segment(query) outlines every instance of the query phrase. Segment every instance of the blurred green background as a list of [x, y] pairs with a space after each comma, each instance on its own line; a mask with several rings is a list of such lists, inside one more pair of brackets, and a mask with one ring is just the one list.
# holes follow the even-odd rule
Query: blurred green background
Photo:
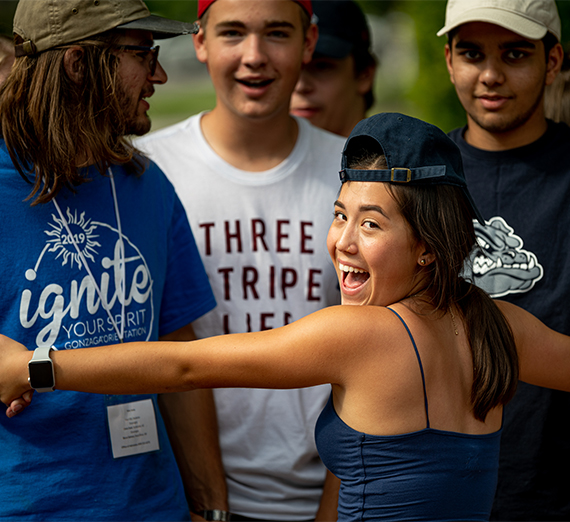
[[[446, 0], [358, 0], [368, 17], [372, 29], [374, 50], [380, 61], [375, 84], [376, 102], [369, 114], [386, 111], [398, 111], [429, 121], [448, 131], [465, 123], [464, 114], [449, 80], [444, 60], [445, 37], [437, 38], [436, 33], [444, 24]], [[212, 108], [215, 103], [215, 96], [205, 68], [195, 58], [190, 37], [181, 37], [161, 42], [161, 62], [169, 74], [169, 83], [158, 87], [150, 102], [154, 130], [183, 119], [198, 112]], [[146, 0], [152, 13], [189, 22], [194, 21], [197, 8], [197, 0]], [[563, 45], [566, 51], [570, 51], [570, 0], [557, 0], [562, 23]], [[0, 0], [0, 33], [10, 35], [13, 13], [17, 2], [13, 0]]]

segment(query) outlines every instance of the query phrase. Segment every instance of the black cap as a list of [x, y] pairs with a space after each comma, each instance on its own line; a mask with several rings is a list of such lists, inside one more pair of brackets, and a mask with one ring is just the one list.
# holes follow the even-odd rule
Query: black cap
[[[349, 181], [372, 182], [385, 182], [420, 185], [435, 184], [446, 184], [461, 187], [471, 206], [473, 215], [481, 224], [485, 223], [469, 192], [465, 178], [460, 150], [456, 145], [445, 133], [435, 126], [420, 120], [399, 113], [382, 113], [360, 121], [354, 128], [346, 142], [342, 155], [340, 178], [342, 183]], [[347, 169], [348, 159], [357, 149], [362, 147], [363, 138], [375, 140], [383, 150], [388, 167], [387, 169], [373, 170]]]
[[365, 16], [357, 3], [352, 0], [312, 0], [314, 14], [317, 19], [317, 25], [319, 29], [319, 36], [314, 53], [337, 59], [342, 59], [353, 53], [369, 51], [371, 41], [370, 32]]

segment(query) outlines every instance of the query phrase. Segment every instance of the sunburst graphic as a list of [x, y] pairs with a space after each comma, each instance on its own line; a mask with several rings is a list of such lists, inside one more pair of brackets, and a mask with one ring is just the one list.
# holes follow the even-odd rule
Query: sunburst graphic
[[71, 238], [63, 222], [58, 216], [51, 214], [55, 223], [50, 223], [51, 230], [46, 230], [45, 233], [52, 238], [47, 241], [49, 247], [48, 252], [56, 252], [56, 258], [62, 258], [62, 266], [64, 266], [69, 262], [72, 268], [75, 262], [80, 270], [83, 264], [80, 256], [75, 246], [80, 250], [85, 258], [95, 262], [93, 254], [97, 254], [96, 247], [101, 247], [101, 244], [94, 239], [100, 236], [93, 234], [98, 225], [92, 224], [90, 219], [85, 220], [85, 212], [82, 212], [78, 218], [76, 210], [73, 215], [68, 208], [66, 212], [68, 228], [71, 233]]

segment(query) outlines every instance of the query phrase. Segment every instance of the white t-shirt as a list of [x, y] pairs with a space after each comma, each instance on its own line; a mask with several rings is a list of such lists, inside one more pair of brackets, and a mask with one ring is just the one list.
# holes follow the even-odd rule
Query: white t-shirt
[[[333, 217], [333, 205], [340, 189], [339, 170], [344, 139], [316, 128], [303, 119], [296, 118], [299, 128], [297, 143], [289, 157], [276, 167], [263, 172], [248, 172], [233, 167], [215, 153], [204, 138], [200, 126], [201, 114], [142, 138], [136, 142], [162, 168], [174, 185], [186, 211], [218, 304], [216, 308], [192, 324], [198, 337], [276, 328], [324, 307], [339, 303], [338, 283], [333, 265], [326, 248], [326, 236]], [[301, 520], [314, 518], [320, 499], [325, 472], [314, 443], [314, 425], [330, 393], [330, 385], [290, 390], [215, 389], [223, 461], [228, 481], [230, 510], [241, 515], [272, 520]]]

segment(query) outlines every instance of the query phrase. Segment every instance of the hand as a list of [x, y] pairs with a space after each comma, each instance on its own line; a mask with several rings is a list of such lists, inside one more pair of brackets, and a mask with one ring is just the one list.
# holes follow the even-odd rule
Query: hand
[[11, 402], [6, 411], [6, 416], [10, 418], [14, 416], [28, 406], [31, 402], [33, 394], [33, 390], [29, 390], [23, 394], [23, 396]]
[[0, 401], [9, 407], [6, 411], [7, 416], [11, 417], [30, 404], [33, 391], [30, 387], [27, 381], [27, 364], [31, 358], [32, 354], [25, 346], [0, 334], [0, 359], [3, 363], [0, 367]]

